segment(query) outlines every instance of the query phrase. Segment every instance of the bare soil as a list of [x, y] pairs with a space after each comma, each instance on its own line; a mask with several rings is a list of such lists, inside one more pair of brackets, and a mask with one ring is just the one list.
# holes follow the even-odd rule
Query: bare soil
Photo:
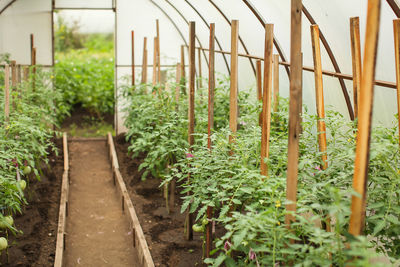
[[42, 164], [42, 168], [41, 181], [38, 181], [32, 174], [28, 179], [28, 185], [25, 191], [26, 197], [29, 204], [23, 207], [23, 213], [14, 217], [15, 227], [24, 233], [18, 233], [15, 237], [10, 231], [8, 234], [10, 247], [8, 250], [8, 264], [7, 261], [7, 256], [4, 252], [1, 258], [2, 266], [54, 266], [58, 215], [62, 175], [63, 171], [62, 140], [59, 139], [54, 141], [59, 149], [59, 156], [52, 152], [49, 156], [49, 165]]
[[127, 219], [122, 211], [121, 200], [113, 183], [112, 173], [107, 155], [106, 140], [102, 141], [69, 142], [70, 164], [70, 186], [66, 232], [65, 266], [138, 266], [139, 262], [133, 246], [132, 230]]
[[175, 200], [176, 199], [174, 213], [168, 214], [165, 207], [165, 203], [160, 186], [160, 180], [151, 177], [142, 182], [141, 178], [142, 172], [137, 170], [143, 158], [132, 159], [128, 154], [128, 150], [129, 144], [125, 142], [125, 136], [119, 135], [115, 140], [116, 148], [121, 172], [126, 184], [143, 230], [154, 262], [156, 266], [168, 266], [179, 267], [202, 266], [202, 242], [201, 238], [202, 234], [194, 233], [194, 241], [189, 241], [185, 240], [184, 233], [184, 228], [185, 214], [180, 213], [181, 202], [179, 192], [176, 193]]

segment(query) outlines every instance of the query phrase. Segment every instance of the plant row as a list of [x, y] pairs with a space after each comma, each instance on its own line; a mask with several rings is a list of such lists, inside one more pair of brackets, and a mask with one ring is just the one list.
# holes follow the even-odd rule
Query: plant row
[[[133, 157], [144, 156], [140, 169], [144, 169], [143, 180], [150, 175], [161, 179], [160, 183], [167, 185], [175, 179], [179, 182], [183, 199], [182, 212], [188, 211], [194, 214], [196, 222], [193, 230], [205, 232], [205, 225], [212, 224], [217, 230], [212, 257], [205, 259], [205, 263], [214, 266], [280, 266], [285, 265], [308, 266], [344, 266], [350, 262], [355, 266], [369, 266], [380, 253], [394, 261], [400, 258], [400, 187], [400, 156], [396, 126], [390, 127], [375, 126], [372, 133], [366, 217], [365, 236], [354, 237], [348, 233], [351, 199], [355, 193], [352, 188], [356, 138], [357, 134], [356, 122], [352, 122], [330, 108], [326, 113], [328, 169], [323, 170], [317, 137], [317, 117], [305, 107], [302, 116], [302, 133], [300, 139], [298, 197], [296, 219], [289, 228], [285, 224], [286, 206], [286, 183], [288, 132], [288, 100], [280, 97], [278, 110], [272, 114], [268, 176], [260, 175], [261, 130], [259, 123], [261, 105], [250, 92], [239, 91], [239, 121], [237, 134], [229, 131], [229, 79], [220, 79], [215, 90], [214, 127], [211, 137], [212, 149], [208, 149], [207, 122], [207, 90], [202, 88], [196, 90], [195, 111], [195, 145], [189, 150], [188, 142], [188, 102], [183, 85], [171, 83], [172, 90], [142, 84], [125, 90], [127, 100], [126, 112], [127, 140], [131, 143], [129, 150]], [[207, 219], [206, 212], [209, 206], [214, 211], [212, 220]], [[180, 89], [178, 101], [175, 90], [176, 85]], [[228, 140], [233, 135], [234, 143]]]

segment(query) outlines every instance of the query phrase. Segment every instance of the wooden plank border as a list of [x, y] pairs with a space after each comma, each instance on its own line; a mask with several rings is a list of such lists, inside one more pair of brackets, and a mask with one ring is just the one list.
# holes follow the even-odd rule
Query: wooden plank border
[[65, 248], [65, 237], [66, 219], [68, 212], [67, 212], [69, 189], [69, 165], [68, 144], [67, 135], [64, 131], [63, 136], [63, 144], [64, 166], [64, 172], [62, 177], [62, 181], [61, 192], [59, 213], [56, 247], [54, 267], [59, 267], [63, 266], [63, 256]]
[[109, 149], [110, 160], [115, 181], [120, 192], [122, 201], [122, 207], [124, 211], [126, 210], [131, 223], [133, 238], [133, 245], [137, 252], [141, 266], [149, 267], [153, 267], [155, 266], [149, 249], [142, 229], [138, 218], [130, 197], [122, 176], [119, 170], [119, 166], [116, 152], [113, 140], [111, 133], [107, 133], [107, 142]]

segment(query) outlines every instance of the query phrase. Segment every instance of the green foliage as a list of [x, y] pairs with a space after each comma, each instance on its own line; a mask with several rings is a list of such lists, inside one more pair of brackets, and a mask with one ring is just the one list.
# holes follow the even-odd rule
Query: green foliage
[[[4, 108], [0, 112], [0, 120], [3, 122], [0, 128], [0, 163], [0, 211], [1, 209], [0, 221], [4, 220], [3, 214], [14, 214], [21, 211], [21, 204], [26, 203], [23, 192], [16, 178], [18, 172], [22, 179], [24, 178], [23, 170], [24, 166], [30, 166], [35, 176], [40, 180], [40, 174], [39, 163], [44, 161], [47, 164], [47, 156], [50, 150], [56, 150], [51, 141], [55, 133], [52, 129], [52, 125], [56, 123], [55, 101], [59, 101], [61, 94], [56, 90], [52, 89], [49, 82], [50, 78], [48, 73], [43, 72], [37, 68], [35, 88], [32, 87], [32, 80], [22, 83], [16, 88], [11, 91], [10, 96], [11, 97], [9, 122], [5, 120]], [[4, 85], [0, 86], [0, 105], [4, 107]]]
[[[203, 98], [208, 94], [200, 89], [196, 93], [196, 117], [195, 144], [189, 154], [187, 139], [187, 99], [182, 97], [176, 104], [174, 94], [158, 88], [152, 88], [155, 94], [145, 94], [145, 86], [129, 89], [128, 114], [126, 124], [129, 130], [127, 138], [131, 143], [132, 156], [147, 155], [141, 167], [145, 169], [145, 175], [152, 171], [153, 176], [164, 178], [163, 184], [167, 184], [173, 179], [177, 179], [183, 188], [182, 193], [183, 204], [180, 211], [188, 210], [195, 214], [195, 219], [200, 226], [208, 206], [214, 209], [214, 221], [225, 229], [225, 234], [216, 240], [212, 258], [204, 260], [208, 264], [214, 266], [280, 266], [284, 265], [307, 266], [344, 266], [350, 262], [352, 266], [378, 266], [375, 260], [380, 252], [394, 260], [400, 258], [400, 220], [399, 185], [400, 179], [400, 155], [396, 128], [374, 127], [371, 148], [365, 234], [368, 238], [351, 236], [348, 232], [351, 198], [354, 194], [352, 184], [355, 150], [356, 122], [349, 122], [338, 113], [327, 110], [325, 119], [328, 139], [328, 169], [321, 170], [322, 160], [318, 147], [316, 127], [317, 117], [304, 111], [300, 144], [299, 173], [296, 219], [289, 230], [285, 224], [286, 206], [286, 186], [288, 125], [288, 100], [281, 98], [279, 110], [272, 114], [270, 145], [270, 158], [266, 160], [269, 172], [267, 177], [260, 175], [260, 164], [261, 130], [258, 123], [260, 104], [251, 101], [248, 93], [241, 93], [239, 99], [239, 128], [234, 137], [234, 143], [229, 143], [230, 130], [228, 126], [229, 108], [227, 79], [218, 84], [215, 103], [216, 125], [212, 137], [212, 152], [207, 147], [207, 101]], [[325, 229], [331, 224], [331, 232]]]

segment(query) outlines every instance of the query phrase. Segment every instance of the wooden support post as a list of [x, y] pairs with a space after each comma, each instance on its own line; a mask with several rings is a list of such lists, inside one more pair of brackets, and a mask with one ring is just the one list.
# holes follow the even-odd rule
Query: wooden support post
[[273, 58], [273, 95], [274, 103], [273, 110], [274, 112], [278, 112], [279, 106], [279, 54], [275, 54]]
[[[189, 152], [191, 152], [194, 144], [194, 139], [195, 113], [195, 82], [195, 22], [189, 22], [189, 105], [188, 116], [189, 121], [188, 134]], [[193, 231], [192, 227], [193, 223], [193, 214], [189, 213], [189, 208], [187, 214], [187, 223], [186, 236], [187, 240], [193, 240]], [[190, 174], [188, 178], [190, 180]]]
[[[298, 175], [299, 144], [301, 104], [302, 92], [302, 54], [301, 49], [302, 19], [302, 0], [291, 0], [291, 47], [290, 86], [289, 121], [288, 153], [287, 182], [287, 191], [286, 198], [290, 203], [286, 204], [286, 210], [289, 212], [296, 212], [297, 191]], [[285, 217], [285, 223], [289, 229], [290, 227], [290, 223], [295, 219], [293, 215], [288, 213]]]
[[160, 59], [161, 61], [160, 48], [160, 36], [159, 25], [159, 21], [160, 20], [156, 19], [156, 24], [157, 42], [157, 62], [157, 82], [160, 83], [161, 83], [161, 66]]
[[20, 84], [22, 80], [22, 71], [21, 69], [22, 67], [19, 63], [17, 66], [17, 83]]
[[153, 86], [155, 86], [157, 82], [156, 80], [157, 78], [157, 37], [154, 37], [153, 52], [153, 78], [152, 82]]
[[132, 29], [131, 34], [131, 60], [132, 64], [131, 68], [132, 86], [136, 85], [135, 84], [135, 62], [134, 45], [134, 32]]
[[[17, 61], [13, 60], [11, 62], [11, 92], [14, 93], [16, 92], [17, 82], [17, 77], [16, 62]], [[11, 99], [13, 110], [17, 109], [16, 108], [16, 99]]]
[[319, 150], [322, 154], [321, 156], [323, 161], [322, 168], [323, 170], [327, 169], [328, 165], [327, 158], [327, 151], [326, 128], [325, 121], [324, 103], [323, 84], [322, 71], [321, 54], [320, 45], [319, 30], [318, 25], [311, 25], [311, 34], [313, 54], [315, 83], [316, 102], [317, 118], [318, 116], [317, 126], [318, 138]]
[[378, 38], [379, 33], [381, 0], [368, 0], [368, 6], [366, 32], [363, 63], [361, 80], [358, 127], [358, 134], [357, 138], [355, 162], [353, 181], [353, 190], [359, 194], [359, 196], [352, 195], [351, 213], [349, 227], [349, 233], [353, 235], [359, 235], [363, 232], [365, 217], [366, 191], [368, 172], [371, 131], [373, 103], [374, 85], [376, 61]]
[[399, 145], [400, 143], [400, 19], [395, 19], [394, 21], [393, 19], [394, 35], [394, 39], [395, 55], [396, 73], [396, 77], [397, 97], [397, 105], [399, 117], [398, 119], [399, 135]]
[[361, 75], [362, 70], [361, 69], [361, 53], [360, 34], [359, 21], [359, 17], [351, 17], [350, 20], [350, 27], [351, 45], [352, 61], [353, 83], [353, 97], [354, 115], [356, 119], [358, 116], [358, 109], [360, 97]]
[[9, 110], [10, 102], [10, 68], [8, 64], [6, 64], [5, 67], [4, 85], [5, 85], [4, 93], [5, 97], [5, 104], [4, 108], [5, 118], [5, 122], [8, 123], [9, 121], [10, 108]]
[[143, 84], [147, 83], [147, 52], [148, 54], [147, 47], [147, 37], [144, 37], [143, 48], [142, 68], [142, 74], [141, 83]]
[[33, 61], [33, 56], [34, 40], [34, 35], [32, 34], [30, 34], [30, 44], [31, 60], [31, 64], [32, 66], [35, 65]]
[[237, 100], [238, 94], [238, 42], [239, 20], [232, 20], [231, 27], [231, 66], [230, 89], [230, 114], [229, 121], [230, 129], [232, 134], [228, 137], [230, 142], [234, 142], [234, 136], [237, 131], [238, 107], [238, 98]]
[[[257, 60], [256, 65], [256, 76], [257, 94], [257, 98], [259, 102], [261, 102], [263, 98], [262, 91], [263, 90], [262, 85], [262, 65], [261, 60]], [[260, 128], [262, 125], [262, 110], [259, 115], [259, 122]]]
[[202, 88], [203, 87], [202, 78], [202, 71], [201, 56], [201, 51], [202, 50], [198, 49], [198, 64], [199, 74], [198, 85], [198, 89]]
[[177, 63], [176, 68], [176, 81], [175, 96], [175, 100], [177, 104], [176, 108], [178, 111], [178, 104], [180, 96], [180, 91], [181, 87], [180, 83], [181, 79], [181, 67], [180, 63]]
[[[208, 148], [211, 152], [212, 147], [212, 143], [211, 138], [212, 130], [214, 127], [214, 107], [215, 73], [215, 24], [211, 22], [210, 26], [209, 49], [209, 72], [208, 95]], [[208, 206], [207, 209], [207, 218], [209, 221], [206, 227], [206, 257], [208, 258], [210, 257], [210, 253], [212, 249], [212, 222], [211, 224], [212, 216], [212, 207]]]
[[185, 46], [182, 45], [181, 48], [181, 83], [184, 90], [185, 95], [186, 93], [186, 81], [185, 64]]
[[29, 77], [29, 67], [27, 66], [26, 65], [23, 69], [23, 79], [26, 83], [28, 81]]
[[261, 142], [261, 161], [260, 166], [262, 175], [268, 176], [268, 166], [266, 162], [265, 164], [265, 159], [269, 158], [269, 145], [271, 122], [271, 117], [272, 83], [272, 67], [273, 45], [273, 24], [265, 24], [265, 36], [264, 59], [264, 72], [263, 95], [262, 123]]
[[33, 65], [32, 72], [32, 87], [33, 91], [35, 90], [36, 82], [36, 48], [34, 47], [32, 51], [32, 61]]

